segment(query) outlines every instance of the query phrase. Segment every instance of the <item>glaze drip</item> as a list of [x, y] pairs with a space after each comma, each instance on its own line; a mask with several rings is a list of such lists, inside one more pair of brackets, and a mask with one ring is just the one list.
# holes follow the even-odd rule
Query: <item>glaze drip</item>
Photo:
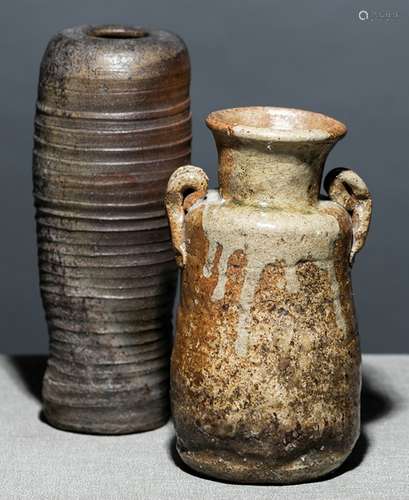
[[[257, 221], [254, 225], [246, 212], [252, 208], [234, 206], [234, 211], [241, 210], [243, 217], [236, 217], [235, 222], [229, 216], [229, 203], [221, 199], [217, 191], [210, 190], [206, 200], [202, 200], [203, 208], [203, 228], [209, 244], [206, 261], [202, 271], [204, 278], [212, 277], [212, 270], [217, 274], [217, 282], [211, 297], [211, 301], [218, 301], [224, 298], [229, 260], [235, 251], [240, 251], [244, 253], [247, 262], [239, 303], [239, 314], [235, 347], [236, 353], [240, 356], [245, 356], [251, 341], [250, 328], [252, 318], [251, 311], [256, 291], [262, 274], [267, 265], [281, 262], [284, 266], [284, 280], [283, 284], [288, 294], [296, 294], [299, 290], [299, 279], [297, 273], [297, 263], [306, 258], [328, 273], [328, 277], [334, 296], [334, 312], [338, 328], [345, 333], [346, 325], [339, 301], [339, 288], [332, 259], [333, 245], [339, 233], [339, 226], [336, 218], [324, 215], [294, 214], [284, 214], [280, 210], [280, 217], [275, 216], [278, 212], [270, 209], [260, 210]], [[220, 246], [221, 252], [217, 267], [214, 271], [216, 253]], [[327, 245], [322, 244], [324, 231], [326, 235]], [[303, 231], [299, 232], [300, 222], [303, 226]], [[224, 203], [224, 210], [219, 206]]]

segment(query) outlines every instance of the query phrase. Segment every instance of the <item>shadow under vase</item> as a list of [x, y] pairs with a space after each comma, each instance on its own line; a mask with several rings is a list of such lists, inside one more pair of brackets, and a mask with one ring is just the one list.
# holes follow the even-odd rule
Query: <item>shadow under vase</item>
[[22, 382], [27, 390], [32, 396], [39, 401], [42, 401], [42, 383], [47, 364], [47, 355], [15, 355], [10, 357], [11, 363]]

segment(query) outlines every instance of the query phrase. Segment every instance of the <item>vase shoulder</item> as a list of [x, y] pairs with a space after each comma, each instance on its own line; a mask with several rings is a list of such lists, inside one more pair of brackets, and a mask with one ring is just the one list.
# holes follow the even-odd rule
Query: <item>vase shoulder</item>
[[349, 248], [351, 236], [351, 220], [344, 208], [330, 200], [323, 200], [305, 210], [278, 209], [273, 207], [258, 207], [224, 200], [216, 190], [211, 190], [206, 198], [200, 200], [189, 210], [186, 220], [188, 250], [194, 251], [195, 245], [188, 245], [197, 231], [202, 232], [209, 245], [208, 260], [220, 245], [229, 256], [237, 250], [242, 250], [249, 256], [253, 253], [259, 263], [263, 253], [265, 264], [281, 259], [286, 265], [295, 265], [298, 261], [311, 260], [326, 260], [335, 258], [336, 242], [343, 239], [343, 249]]

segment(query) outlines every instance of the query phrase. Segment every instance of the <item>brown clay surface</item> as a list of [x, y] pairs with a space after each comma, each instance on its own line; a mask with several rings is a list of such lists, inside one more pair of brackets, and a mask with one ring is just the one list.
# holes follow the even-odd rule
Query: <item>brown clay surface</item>
[[123, 26], [81, 26], [60, 32], [49, 43], [41, 64], [34, 140], [33, 177], [37, 224], [41, 290], [50, 333], [50, 356], [43, 386], [45, 418], [55, 426], [76, 431], [96, 433], [122, 433], [146, 430], [165, 424], [169, 414], [169, 362], [171, 339], [171, 317], [176, 281], [176, 271], [163, 200], [167, 181], [172, 171], [190, 160], [191, 118], [189, 108], [190, 64], [185, 44], [176, 36], [166, 32]]

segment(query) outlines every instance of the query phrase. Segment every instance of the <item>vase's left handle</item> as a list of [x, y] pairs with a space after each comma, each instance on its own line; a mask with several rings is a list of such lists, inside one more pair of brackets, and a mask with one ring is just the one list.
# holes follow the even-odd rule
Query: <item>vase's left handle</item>
[[201, 168], [189, 165], [180, 167], [171, 175], [168, 184], [165, 199], [165, 204], [170, 226], [172, 240], [172, 244], [176, 254], [176, 261], [179, 267], [183, 268], [186, 262], [185, 220], [185, 214], [189, 207], [198, 199], [206, 195], [208, 186], [208, 178], [205, 172]]
[[353, 239], [350, 254], [350, 264], [352, 265], [355, 255], [361, 250], [365, 243], [370, 223], [372, 211], [372, 202], [370, 193], [365, 183], [360, 176], [351, 170], [338, 168], [331, 171], [326, 177], [324, 182], [324, 186], [330, 198], [345, 208], [350, 215], [352, 220]]

